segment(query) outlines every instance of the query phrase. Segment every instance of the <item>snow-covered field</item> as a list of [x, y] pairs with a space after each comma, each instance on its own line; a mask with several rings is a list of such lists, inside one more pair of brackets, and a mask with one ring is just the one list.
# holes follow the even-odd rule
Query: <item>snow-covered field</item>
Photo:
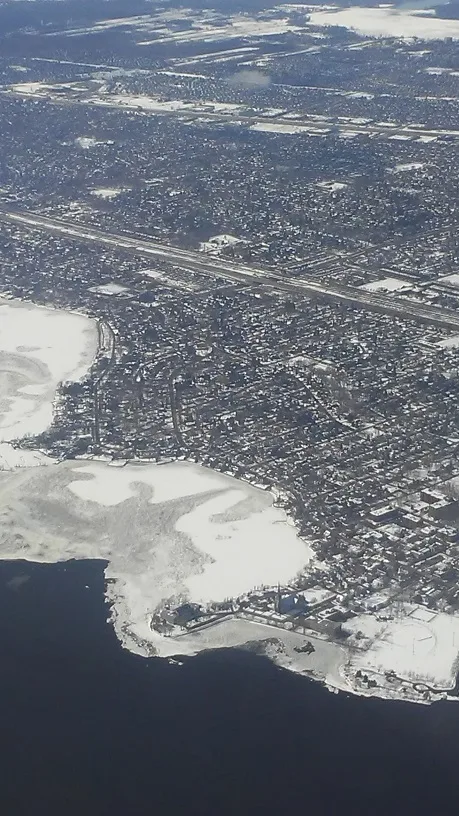
[[396, 278], [386, 277], [386, 278], [373, 281], [360, 287], [358, 287], [370, 291], [388, 291], [388, 292], [401, 290], [409, 288], [413, 285], [408, 281]]
[[459, 20], [437, 18], [434, 11], [425, 9], [421, 11], [396, 9], [392, 7], [365, 8], [357, 6], [342, 9], [336, 8], [322, 8], [310, 13], [310, 24], [317, 26], [342, 26], [365, 36], [409, 38], [415, 37], [425, 40], [444, 39], [448, 37], [459, 40]]
[[78, 380], [86, 373], [94, 357], [97, 347], [97, 332], [95, 323], [84, 316], [4, 299], [0, 299], [0, 442], [6, 442], [26, 436], [42, 433], [51, 423], [56, 389], [60, 381]]
[[[82, 136], [75, 139], [75, 143], [80, 147], [85, 150], [91, 149], [91, 148], [106, 144], [113, 144], [112, 140], [103, 140], [97, 139], [93, 137]], [[23, 86], [15, 86], [22, 92]], [[49, 89], [49, 86], [46, 87]]]
[[101, 294], [114, 296], [118, 295], [123, 294], [129, 291], [128, 288], [115, 282], [108, 282], [108, 283], [93, 287], [90, 288], [90, 291]]
[[[108, 95], [94, 95], [90, 100], [92, 104], [110, 107], [121, 107], [138, 110], [153, 111], [160, 113], [185, 113], [189, 112], [198, 113], [203, 113], [242, 114], [245, 110], [244, 106], [233, 103], [226, 103], [210, 100], [199, 102], [184, 100], [162, 100], [158, 97], [143, 95], [112, 94]], [[15, 86], [18, 89], [22, 86]]]
[[[353, 633], [356, 650], [351, 659], [352, 668], [381, 674], [393, 670], [399, 677], [421, 681], [438, 689], [448, 689], [454, 686], [459, 662], [459, 617], [436, 612], [420, 606], [406, 604], [402, 611], [388, 620], [377, 619], [376, 615], [365, 614], [347, 622], [345, 628]], [[354, 637], [358, 631], [362, 634], [361, 638]]]
[[[244, 37], [268, 37], [289, 33], [294, 34], [310, 30], [311, 26], [344, 26], [365, 36], [416, 37], [427, 40], [450, 37], [459, 38], [459, 21], [436, 18], [435, 9], [396, 9], [390, 4], [382, 4], [378, 7], [367, 8], [356, 6], [342, 8], [333, 5], [317, 4], [313, 5], [297, 4], [295, 11], [308, 12], [309, 20], [293, 23], [290, 15], [294, 6], [282, 4], [276, 7], [277, 15], [239, 13], [225, 16], [207, 9], [201, 12], [185, 8], [172, 9], [155, 14], [105, 20], [101, 20], [86, 28], [68, 29], [64, 32], [52, 32], [47, 36], [55, 36], [62, 33], [74, 37], [121, 27], [130, 29], [137, 37], [137, 45], [146, 46], [159, 42], [215, 42]], [[187, 20], [191, 25], [185, 29], [178, 29], [168, 24], [180, 18]]]
[[[304, 636], [295, 632], [284, 630], [270, 625], [241, 618], [230, 617], [215, 625], [205, 627], [196, 632], [184, 634], [169, 640], [170, 655], [178, 652], [182, 654], [196, 653], [205, 649], [226, 648], [242, 646], [248, 643], [259, 642], [265, 644], [265, 653], [284, 667], [300, 673], [311, 673], [323, 679], [331, 686], [341, 683], [339, 671], [346, 658], [346, 652], [341, 646], [310, 635]], [[295, 652], [295, 647], [301, 647], [307, 639], [313, 643], [315, 651], [309, 654]]]
[[260, 121], [250, 126], [250, 130], [262, 132], [275, 133], [280, 133], [290, 135], [301, 134], [299, 133], [309, 134], [311, 129], [310, 126], [304, 125], [298, 125], [276, 122], [264, 122]]
[[201, 243], [199, 247], [201, 251], [217, 254], [227, 247], [236, 245], [242, 243], [241, 239], [238, 238], [229, 234], [221, 234], [219, 235], [212, 236], [206, 241]]
[[455, 273], [449, 275], [441, 277], [438, 282], [438, 283], [442, 283], [450, 285], [455, 287], [459, 287], [459, 274]]
[[459, 335], [453, 335], [442, 340], [437, 343], [437, 346], [441, 348], [459, 348]]
[[424, 163], [420, 162], [409, 162], [405, 163], [399, 163], [394, 166], [391, 170], [392, 173], [404, 172], [421, 169], [424, 167]]
[[90, 191], [91, 195], [99, 198], [105, 200], [111, 200], [115, 199], [122, 193], [126, 191], [126, 188], [110, 188], [95, 188]]

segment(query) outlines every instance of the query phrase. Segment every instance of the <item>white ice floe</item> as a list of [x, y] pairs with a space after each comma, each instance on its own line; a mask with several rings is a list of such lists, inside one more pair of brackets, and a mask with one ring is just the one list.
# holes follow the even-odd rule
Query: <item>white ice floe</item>
[[97, 332], [95, 323], [84, 316], [12, 301], [0, 299], [0, 442], [6, 442], [29, 435], [40, 434], [51, 424], [56, 388], [61, 381], [77, 380], [86, 374], [97, 350]]
[[238, 238], [229, 234], [220, 234], [211, 237], [206, 241], [201, 243], [199, 249], [202, 251], [212, 253], [218, 253], [226, 247], [233, 246], [242, 243], [241, 239]]
[[107, 468], [105, 463], [91, 461], [88, 465], [75, 467], [75, 474], [79, 476], [89, 476], [90, 478], [71, 481], [68, 486], [70, 491], [80, 499], [108, 507], [119, 505], [137, 494], [136, 484], [142, 483], [151, 488], [150, 504], [157, 504], [182, 498], [186, 496], [198, 495], [227, 486], [226, 477], [207, 469], [178, 462], [168, 465], [133, 465], [121, 468]]
[[203, 79], [205, 80], [210, 78], [206, 75], [200, 74], [199, 73], [181, 72], [166, 70], [161, 70], [157, 72], [160, 75], [190, 79]]
[[441, 19], [436, 17], [434, 12], [428, 10], [429, 14], [414, 10], [406, 10], [391, 8], [363, 8], [356, 5], [349, 8], [328, 10], [320, 9], [310, 14], [310, 24], [320, 26], [342, 26], [365, 36], [408, 38], [416, 37], [425, 40], [444, 39], [450, 37], [454, 39], [459, 39], [459, 21], [452, 19]]

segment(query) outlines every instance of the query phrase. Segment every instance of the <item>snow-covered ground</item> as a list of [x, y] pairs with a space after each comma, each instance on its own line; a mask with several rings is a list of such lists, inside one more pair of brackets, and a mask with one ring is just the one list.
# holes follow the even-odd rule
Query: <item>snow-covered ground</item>
[[366, 614], [355, 618], [345, 624], [346, 630], [352, 632], [355, 651], [351, 656], [351, 668], [382, 674], [391, 670], [401, 678], [424, 682], [439, 690], [448, 689], [454, 686], [459, 662], [459, 617], [436, 612], [420, 606], [406, 604], [401, 611], [388, 610], [389, 620], [384, 620], [382, 614], [378, 615]]
[[351, 139], [356, 137], [359, 136], [359, 131], [356, 131], [348, 130], [346, 131], [340, 131], [338, 135], [340, 139]]
[[[189, 9], [175, 9], [170, 12], [161, 12], [157, 14], [98, 21], [88, 28], [67, 29], [66, 36], [78, 36], [120, 27], [129, 28], [138, 36], [137, 43], [141, 47], [162, 42], [212, 42], [225, 41], [232, 38], [267, 37], [288, 33], [308, 32], [312, 26], [325, 26], [340, 25], [367, 36], [417, 37], [426, 40], [450, 37], [459, 38], [459, 21], [436, 18], [434, 9], [396, 9], [390, 3], [374, 8], [365, 8], [357, 6], [342, 8], [332, 5], [317, 4], [313, 5], [299, 5], [297, 10], [307, 12], [310, 18], [299, 24], [292, 23], [289, 13], [293, 6], [277, 6], [278, 17], [242, 13], [224, 16], [206, 9], [202, 13]], [[180, 17], [192, 23], [188, 29], [177, 29], [167, 24]], [[55, 36], [64, 32], [52, 32], [47, 36]], [[317, 39], [317, 32], [311, 32]], [[363, 47], [357, 43], [355, 48]]]
[[180, 72], [168, 70], [160, 70], [157, 74], [164, 75], [174, 77], [190, 79], [202, 79], [206, 80], [208, 79], [207, 75], [196, 73], [184, 72]]
[[448, 37], [459, 39], [459, 20], [437, 18], [434, 11], [424, 10], [422, 14], [418, 11], [397, 9], [390, 7], [367, 8], [355, 6], [349, 8], [321, 9], [310, 13], [310, 24], [317, 26], [342, 26], [365, 36], [408, 38], [416, 37], [425, 40], [444, 39]]
[[128, 288], [115, 282], [108, 282], [108, 283], [93, 287], [90, 288], [90, 291], [101, 294], [115, 296], [129, 291]]
[[[161, 42], [194, 42], [198, 41], [213, 42], [224, 41], [233, 38], [265, 37], [293, 32], [300, 32], [302, 28], [291, 23], [287, 17], [275, 19], [264, 20], [259, 16], [251, 16], [247, 14], [237, 14], [230, 17], [223, 26], [209, 25], [207, 20], [199, 21], [195, 17], [192, 29], [184, 31], [176, 31], [166, 28], [161, 29]], [[138, 42], [138, 45], [146, 46], [151, 44], [155, 44], [157, 40], [146, 39]]]
[[437, 343], [437, 346], [441, 348], [459, 348], [459, 335], [453, 335], [442, 340]]
[[227, 247], [242, 243], [241, 239], [238, 238], [229, 234], [221, 234], [210, 237], [207, 241], [201, 243], [199, 247], [201, 251], [217, 254], [222, 250]]
[[303, 133], [304, 134], [309, 134], [310, 128], [305, 125], [297, 125], [277, 122], [261, 121], [250, 126], [250, 130], [262, 132], [277, 133], [292, 135]]
[[321, 603], [334, 597], [334, 593], [333, 593], [328, 590], [318, 587], [314, 587], [307, 590], [302, 591], [301, 594], [308, 603], [313, 606], [314, 605]]
[[86, 374], [97, 350], [97, 332], [95, 323], [84, 316], [4, 299], [0, 299], [0, 442], [6, 442], [29, 435], [40, 434], [51, 424], [56, 389], [59, 382], [79, 379]]
[[331, 192], [339, 191], [346, 188], [348, 186], [346, 183], [333, 181], [322, 181], [317, 183], [317, 186]]
[[455, 287], [459, 287], [459, 274], [455, 273], [449, 275], [441, 277], [438, 281], [438, 283], [442, 283], [450, 285]]
[[396, 278], [387, 277], [385, 278], [370, 282], [359, 287], [368, 291], [396, 291], [409, 288], [413, 285], [408, 281]]
[[[101, 145], [106, 144], [113, 144], [112, 140], [103, 140], [92, 137], [84, 136], [75, 138], [75, 143], [80, 147], [85, 150]], [[47, 86], [48, 90], [50, 86]], [[20, 86], [16, 86], [19, 88]]]
[[48, 92], [49, 87], [46, 83], [38, 82], [31, 82], [29, 83], [22, 83], [12, 86], [12, 90], [19, 93], [24, 94], [30, 94], [35, 96], [40, 95]]
[[126, 191], [127, 188], [94, 188], [89, 192], [94, 196], [100, 198], [104, 200], [113, 200], [118, 197], [121, 193]]
[[[119, 28], [129, 28], [141, 38], [153, 34], [153, 39], [139, 39], [136, 44], [143, 46], [157, 43], [158, 39], [162, 42], [216, 42], [234, 38], [238, 39], [251, 36], [264, 37], [300, 31], [301, 27], [291, 24], [289, 17], [283, 17], [263, 19], [261, 15], [252, 16], [246, 13], [235, 14], [226, 16], [206, 8], [201, 13], [195, 9], [175, 8], [170, 10], [150, 15], [147, 14], [129, 17], [100, 20], [90, 26], [50, 32], [47, 36], [58, 36], [63, 34], [74, 37]], [[182, 18], [192, 23], [189, 28], [178, 29], [167, 24]]]
[[189, 112], [198, 113], [211, 113], [234, 114], [243, 113], [245, 109], [244, 106], [233, 103], [226, 103], [210, 100], [206, 100], [202, 102], [183, 100], [163, 100], [155, 96], [120, 94], [111, 94], [107, 95], [96, 95], [90, 98], [91, 103], [104, 106], [112, 107], [123, 107], [131, 109], [150, 111], [154, 111], [160, 113], [185, 113]]
[[[217, 624], [205, 627], [197, 631], [179, 636], [164, 643], [158, 642], [159, 648], [166, 654], [172, 655], [177, 654], [192, 654], [207, 649], [238, 647], [250, 643], [258, 642], [263, 644], [265, 653], [279, 664], [295, 672], [311, 674], [326, 681], [331, 686], [342, 683], [339, 672], [347, 656], [343, 647], [308, 634], [304, 636], [295, 632], [281, 629], [270, 625], [241, 618], [230, 617]], [[313, 644], [315, 651], [311, 654], [295, 652], [295, 647], [302, 647], [307, 640]]]

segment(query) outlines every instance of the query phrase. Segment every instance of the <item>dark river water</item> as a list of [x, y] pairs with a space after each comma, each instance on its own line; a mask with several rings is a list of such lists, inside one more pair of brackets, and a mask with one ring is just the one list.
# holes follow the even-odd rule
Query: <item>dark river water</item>
[[157, 659], [146, 660], [122, 650], [107, 620], [108, 609], [103, 599], [103, 562], [88, 561], [57, 565], [39, 565], [16, 562], [0, 562], [0, 813], [4, 816], [38, 814], [126, 814], [217, 816], [224, 814], [420, 814], [440, 815], [459, 812], [459, 702], [428, 707], [333, 695], [318, 684], [276, 668], [263, 658], [240, 651], [226, 650], [187, 659], [182, 667]]

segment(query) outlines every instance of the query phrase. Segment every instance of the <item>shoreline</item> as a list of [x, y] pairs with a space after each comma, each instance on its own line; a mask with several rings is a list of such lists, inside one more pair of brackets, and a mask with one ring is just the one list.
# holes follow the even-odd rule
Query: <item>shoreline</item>
[[[180, 644], [186, 647], [186, 654], [194, 654], [211, 649], [244, 647], [247, 643], [263, 643], [268, 657], [277, 664], [294, 672], [312, 677], [329, 688], [359, 696], [406, 700], [421, 703], [432, 702], [438, 699], [458, 699], [449, 693], [457, 689], [458, 681], [455, 676], [448, 691], [443, 681], [438, 687], [420, 674], [408, 679], [388, 668], [379, 670], [370, 660], [365, 666], [365, 655], [370, 652], [370, 645], [357, 649], [345, 640], [341, 642], [331, 636], [321, 636], [304, 624], [302, 633], [294, 630], [294, 617], [279, 617], [277, 624], [269, 620], [255, 607], [246, 612], [233, 612], [224, 618], [195, 626], [192, 631], [178, 632], [169, 637], [152, 630], [151, 619], [161, 602], [161, 575], [155, 571], [155, 549], [139, 550], [124, 538], [120, 549], [112, 555], [111, 547], [99, 550], [83, 540], [72, 543], [37, 530], [48, 541], [45, 547], [35, 544], [33, 520], [29, 524], [26, 513], [24, 530], [32, 543], [13, 553], [7, 543], [2, 559], [49, 563], [89, 558], [106, 561], [105, 597], [111, 608], [110, 621], [118, 638], [124, 647], [146, 657], [154, 653], [167, 659], [180, 653], [174, 648]], [[143, 499], [150, 503], [162, 505], [172, 501], [196, 498], [191, 510], [181, 511], [170, 529], [166, 527], [160, 535], [171, 541], [174, 535], [185, 535], [199, 559], [204, 555], [204, 561], [192, 564], [175, 583], [170, 574], [165, 585], [167, 593], [193, 601], [193, 592], [204, 590], [217, 600], [227, 597], [240, 597], [237, 592], [211, 588], [217, 586], [222, 567], [218, 562], [225, 550], [215, 546], [215, 539], [229, 537], [217, 534], [218, 524], [225, 531], [234, 503], [252, 498], [255, 504], [243, 521], [252, 519], [259, 523], [258, 534], [251, 533], [253, 543], [260, 533], [261, 515], [266, 513], [277, 516], [267, 524], [281, 523], [304, 549], [304, 558], [298, 570], [305, 570], [310, 561], [314, 567], [318, 563], [311, 543], [299, 534], [295, 519], [284, 507], [285, 495], [274, 486], [261, 485], [200, 463], [184, 455], [178, 458], [159, 461], [138, 458], [119, 460], [108, 454], [86, 454], [67, 460], [50, 458], [43, 450], [22, 446], [20, 439], [4, 441], [3, 446], [15, 453], [13, 465], [7, 472], [14, 478], [22, 470], [18, 484], [29, 482], [31, 472], [37, 472], [37, 465], [59, 464], [72, 481], [60, 480], [59, 491], [69, 487], [74, 499], [65, 498], [64, 504], [73, 510], [81, 500], [82, 522], [86, 505], [95, 502], [94, 507], [105, 506], [116, 508], [137, 496], [136, 483], [145, 484]], [[88, 361], [87, 331], [79, 332], [86, 347], [78, 352], [74, 380], [66, 357], [66, 379], [56, 381], [56, 359], [62, 367], [62, 360], [53, 347], [49, 353], [54, 361], [54, 398], [48, 407], [53, 417], [57, 403], [57, 387], [63, 381], [72, 382], [86, 375], [82, 371], [83, 362], [87, 373], [102, 350], [101, 322], [83, 313], [53, 307], [41, 306], [6, 295], [0, 295], [0, 305], [20, 310], [38, 309], [42, 315], [51, 314], [84, 318], [95, 335], [93, 353]], [[270, 586], [272, 582], [266, 575], [266, 546], [263, 559], [256, 564], [265, 563], [265, 574], [257, 583], [254, 575], [247, 579], [247, 585], [243, 593], [252, 591], [254, 586]], [[250, 558], [249, 542], [240, 540], [238, 544], [239, 570], [244, 567], [244, 558]], [[307, 639], [314, 647], [312, 655], [295, 651], [295, 647]], [[157, 465], [166, 467], [166, 477], [160, 481], [166, 486], [162, 493], [155, 475]], [[185, 482], [179, 487], [178, 469], [187, 470]], [[377, 621], [368, 613], [359, 617], [372, 625]], [[144, 480], [139, 480], [133, 472], [136, 468], [144, 472]], [[156, 591], [143, 585], [147, 574]], [[18, 349], [27, 354], [29, 345], [17, 343]], [[403, 629], [403, 619], [393, 622], [393, 628]], [[283, 580], [285, 586], [296, 578], [294, 574]], [[110, 529], [108, 525], [104, 536], [110, 544]], [[214, 576], [206, 586], [206, 570]], [[14, 483], [10, 499], [17, 502]], [[224, 519], [216, 524], [213, 520], [215, 513]], [[270, 503], [261, 500], [262, 494], [269, 494]], [[79, 471], [84, 475], [84, 480], [73, 478]], [[8, 464], [8, 457], [4, 455], [0, 465]], [[56, 513], [58, 518], [61, 505], [56, 503]], [[16, 524], [13, 511], [9, 524]], [[178, 470], [172, 477], [170, 472], [172, 467]], [[114, 489], [117, 497], [107, 495]], [[51, 338], [58, 344], [55, 331]], [[427, 625], [423, 624], [425, 632], [431, 632]], [[38, 345], [30, 351], [40, 352]], [[279, 533], [274, 538], [279, 546]], [[111, 487], [106, 484], [109, 473]], [[146, 495], [153, 489], [153, 498]], [[248, 492], [240, 490], [246, 484]], [[171, 477], [176, 487], [171, 488]], [[46, 354], [43, 366], [47, 367]], [[227, 501], [231, 494], [234, 500]]]

